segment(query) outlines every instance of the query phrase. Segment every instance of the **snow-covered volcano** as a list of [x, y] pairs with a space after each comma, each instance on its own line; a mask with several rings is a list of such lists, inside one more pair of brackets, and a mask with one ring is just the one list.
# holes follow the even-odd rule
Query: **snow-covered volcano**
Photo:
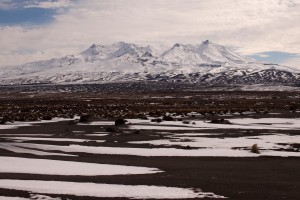
[[134, 44], [122, 42], [115, 43], [111, 45], [100, 45], [94, 44], [82, 52], [76, 55], [70, 55], [58, 58], [30, 63], [23, 65], [6, 67], [2, 67], [0, 73], [0, 84], [30, 84], [47, 83], [55, 84], [78, 83], [100, 83], [130, 81], [146, 81], [183, 82], [213, 84], [253, 84], [257, 83], [276, 84], [296, 84], [299, 78], [298, 72], [284, 66], [265, 64], [250, 58], [241, 55], [228, 48], [207, 40], [199, 44], [194, 45], [190, 44], [181, 44], [177, 43], [165, 51], [160, 53], [150, 46], [141, 46]]

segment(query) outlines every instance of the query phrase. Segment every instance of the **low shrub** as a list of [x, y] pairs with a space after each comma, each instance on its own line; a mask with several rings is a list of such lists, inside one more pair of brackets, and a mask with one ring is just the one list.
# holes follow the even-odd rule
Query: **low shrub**
[[255, 145], [252, 145], [251, 150], [252, 153], [260, 154], [260, 152], [257, 144], [253, 144]]

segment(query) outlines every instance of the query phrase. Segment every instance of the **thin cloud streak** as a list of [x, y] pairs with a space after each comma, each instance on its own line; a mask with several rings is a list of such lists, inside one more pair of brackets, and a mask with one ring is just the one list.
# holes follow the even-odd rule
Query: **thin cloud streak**
[[66, 8], [71, 6], [72, 4], [73, 3], [69, 0], [61, 0], [57, 1], [41, 1], [33, 2], [29, 3], [23, 7], [26, 8], [43, 8], [47, 9], [58, 8]]
[[16, 7], [16, 3], [11, 0], [0, 0], [0, 9], [2, 9], [6, 10], [11, 9]]

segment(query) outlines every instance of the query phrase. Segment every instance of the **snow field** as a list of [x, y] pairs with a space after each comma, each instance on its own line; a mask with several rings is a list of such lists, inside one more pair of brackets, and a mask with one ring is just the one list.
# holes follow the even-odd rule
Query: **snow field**
[[135, 199], [175, 199], [198, 198], [203, 198], [207, 197], [212, 198], [226, 198], [223, 196], [217, 195], [213, 193], [207, 192], [203, 192], [198, 189], [197, 191], [190, 189], [171, 187], [158, 186], [136, 185], [123, 185], [111, 184], [89, 183], [68, 182], [56, 181], [48, 181], [26, 180], [18, 180], [0, 179], [0, 188], [12, 189], [28, 191], [35, 193], [50, 194], [60, 194], [80, 196], [93, 197], [119, 197]]
[[41, 159], [22, 158], [16, 157], [0, 157], [0, 173], [15, 173], [38, 174], [56, 175], [69, 176], [86, 176], [109, 175], [118, 175], [141, 174], [149, 174], [158, 173], [163, 172], [156, 168], [139, 167], [131, 166], [114, 165], [106, 164], [87, 163], [55, 160]]

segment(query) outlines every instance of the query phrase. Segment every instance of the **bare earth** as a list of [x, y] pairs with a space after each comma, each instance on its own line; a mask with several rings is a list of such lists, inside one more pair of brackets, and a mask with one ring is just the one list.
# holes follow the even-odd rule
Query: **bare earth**
[[[36, 180], [87, 183], [104, 183], [111, 184], [161, 186], [191, 189], [193, 191], [200, 189], [204, 192], [209, 192], [232, 199], [262, 199], [266, 200], [283, 199], [295, 200], [299, 198], [300, 178], [300, 151], [300, 125], [296, 123], [300, 116], [299, 107], [299, 92], [232, 92], [197, 92], [137, 94], [132, 98], [133, 94], [95, 94], [91, 93], [45, 94], [26, 93], [18, 95], [14, 93], [3, 95], [0, 101], [0, 116], [10, 118], [14, 123], [6, 122], [0, 126], [0, 157], [16, 157], [72, 161], [88, 163], [110, 164], [156, 168], [164, 172], [154, 174], [77, 176], [0, 172], [0, 184], [3, 179], [17, 180]], [[215, 142], [225, 141], [225, 146], [220, 146], [224, 151], [224, 155], [214, 156], [154, 156], [131, 155], [126, 153], [126, 149], [135, 148], [137, 154], [150, 149], [159, 149], [163, 153], [172, 148], [186, 153], [205, 150], [210, 148], [198, 142], [207, 141], [211, 138], [212, 146]], [[51, 149], [46, 150], [34, 145], [51, 145], [61, 147], [67, 147], [73, 145], [88, 147], [99, 147], [124, 148], [123, 152], [114, 154], [77, 151], [67, 151]], [[4, 126], [12, 126], [19, 123], [30, 124], [32, 120], [60, 117], [78, 117], [83, 115], [91, 115], [87, 123], [80, 123], [75, 119], [35, 124], [8, 129]], [[2, 187], [0, 191], [0, 196], [13, 197], [21, 197], [34, 199], [34, 195], [39, 193]], [[106, 197], [78, 196], [70, 194], [53, 194], [45, 194], [48, 199], [54, 198], [63, 199], [129, 199], [120, 197], [110, 198]], [[51, 153], [69, 154], [73, 156], [53, 155], [37, 155], [27, 151], [15, 152], [11, 149], [3, 148], [10, 143], [15, 149], [20, 143], [25, 150], [34, 150]], [[253, 140], [253, 144], [258, 141], [261, 154], [250, 153], [251, 145], [243, 143], [244, 139]], [[223, 118], [230, 121], [230, 125], [217, 124], [211, 125], [210, 120]], [[114, 126], [115, 118], [126, 118], [129, 122], [123, 126]], [[174, 117], [169, 121], [164, 119], [162, 123], [151, 122], [151, 119], [161, 118], [165, 115]], [[260, 123], [241, 123], [249, 118], [264, 120]], [[274, 118], [292, 120], [282, 123], [274, 122]], [[272, 156], [267, 153], [284, 153], [289, 156]], [[226, 155], [227, 150], [235, 150], [236, 154], [230, 156]], [[203, 121], [205, 126], [215, 126], [215, 128], [199, 127]], [[272, 141], [278, 136], [283, 139]], [[264, 142], [266, 146], [260, 145], [260, 141]], [[210, 147], [213, 151], [219, 147]], [[189, 120], [189, 124], [181, 123]], [[131, 119], [137, 120], [130, 123]], [[139, 128], [133, 127], [139, 124]], [[242, 127], [232, 128], [238, 125]], [[192, 199], [204, 199], [198, 197]]]

